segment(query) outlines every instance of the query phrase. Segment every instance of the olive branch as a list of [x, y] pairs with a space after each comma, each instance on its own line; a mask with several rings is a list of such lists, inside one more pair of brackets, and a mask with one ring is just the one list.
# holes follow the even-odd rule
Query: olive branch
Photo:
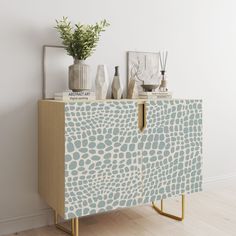
[[110, 25], [105, 19], [99, 22], [95, 23], [95, 25], [84, 25], [80, 23], [76, 24], [73, 28], [67, 17], [64, 17], [60, 20], [56, 20], [57, 25], [55, 27], [58, 31], [62, 40], [63, 45], [64, 45], [68, 55], [72, 56], [74, 59], [83, 60], [87, 59], [88, 57], [92, 55], [95, 50], [99, 40], [101, 33], [105, 31], [106, 30], [104, 29]]

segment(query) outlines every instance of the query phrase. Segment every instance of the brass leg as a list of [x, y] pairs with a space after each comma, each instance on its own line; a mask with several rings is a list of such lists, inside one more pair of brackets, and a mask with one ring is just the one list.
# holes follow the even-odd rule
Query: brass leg
[[73, 218], [71, 221], [71, 230], [72, 234], [70, 235], [74, 236], [75, 234], [75, 221]]
[[56, 228], [57, 228], [62, 231], [66, 233], [71, 235], [72, 236], [76, 236], [74, 235], [78, 236], [78, 233], [77, 235], [73, 232], [75, 232], [74, 219], [71, 220], [71, 230], [68, 229], [58, 223], [58, 215], [56, 211], [54, 213], [54, 221]]
[[185, 204], [185, 195], [182, 195], [182, 212], [181, 217], [176, 216], [168, 213], [164, 212], [163, 207], [164, 209], [163, 204], [163, 200], [161, 200], [161, 210], [160, 208], [156, 206], [154, 202], [152, 202], [153, 208], [160, 214], [164, 216], [168, 217], [172, 219], [174, 219], [178, 221], [182, 221], [184, 220]]
[[75, 224], [74, 232], [74, 236], [79, 236], [79, 220], [80, 219], [76, 218], [73, 220], [75, 221], [74, 226]]

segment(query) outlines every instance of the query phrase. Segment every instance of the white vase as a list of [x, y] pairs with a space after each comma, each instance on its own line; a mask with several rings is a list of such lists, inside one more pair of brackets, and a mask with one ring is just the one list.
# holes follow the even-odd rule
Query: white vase
[[79, 60], [75, 59], [74, 64], [70, 66], [69, 67], [69, 89], [71, 89], [73, 91], [77, 91], [90, 90], [91, 88], [90, 73], [90, 69], [89, 65], [86, 65], [83, 60]]
[[119, 75], [119, 68], [117, 65], [115, 68], [115, 73], [112, 85], [112, 97], [115, 99], [121, 99], [123, 95], [122, 87]]
[[96, 99], [102, 100], [100, 99], [106, 99], [109, 85], [109, 78], [107, 69], [106, 65], [100, 65], [97, 67], [96, 82], [95, 80], [96, 92]]

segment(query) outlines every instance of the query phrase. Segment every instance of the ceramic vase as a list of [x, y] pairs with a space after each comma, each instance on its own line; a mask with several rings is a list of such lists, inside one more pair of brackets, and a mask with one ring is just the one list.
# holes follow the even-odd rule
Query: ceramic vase
[[96, 99], [103, 100], [101, 99], [106, 99], [109, 85], [109, 78], [107, 69], [106, 65], [99, 65], [97, 68], [96, 81], [95, 79], [96, 93]]
[[90, 73], [90, 69], [89, 65], [85, 64], [83, 60], [79, 60], [75, 59], [74, 64], [70, 66], [69, 67], [69, 89], [70, 89], [75, 92], [86, 90], [90, 90], [91, 88]]
[[136, 82], [134, 79], [130, 79], [128, 86], [128, 91], [127, 98], [129, 99], [133, 99], [138, 97], [138, 94]]
[[115, 99], [121, 99], [123, 95], [122, 87], [119, 75], [119, 68], [117, 65], [115, 68], [115, 74], [113, 79], [112, 88], [112, 97]]

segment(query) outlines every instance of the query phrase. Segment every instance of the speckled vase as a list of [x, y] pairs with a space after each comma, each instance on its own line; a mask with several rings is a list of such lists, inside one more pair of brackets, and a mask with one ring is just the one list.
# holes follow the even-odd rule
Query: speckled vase
[[112, 95], [113, 99], [121, 99], [123, 95], [122, 87], [119, 75], [119, 68], [117, 65], [115, 68], [115, 73], [114, 78], [112, 84]]
[[129, 82], [128, 86], [128, 90], [127, 97], [129, 99], [134, 99], [138, 97], [138, 92], [136, 82], [134, 79], [131, 79]]
[[85, 64], [83, 60], [79, 60], [75, 59], [74, 64], [70, 66], [69, 67], [69, 89], [76, 92], [78, 91], [89, 90], [91, 89], [90, 73], [90, 69], [89, 65]]

